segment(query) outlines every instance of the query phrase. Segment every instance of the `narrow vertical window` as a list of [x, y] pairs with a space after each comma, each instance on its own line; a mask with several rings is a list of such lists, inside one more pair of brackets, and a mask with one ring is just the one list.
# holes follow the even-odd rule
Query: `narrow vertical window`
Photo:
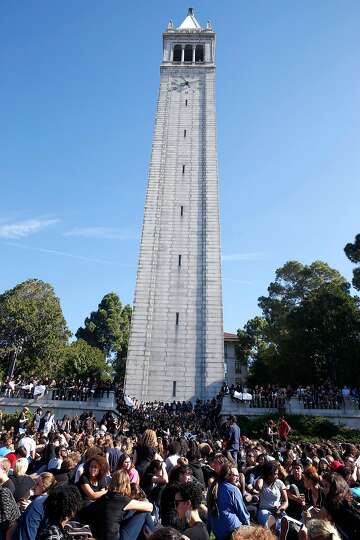
[[185, 174], [185, 165], [183, 165], [182, 168], [182, 174]]
[[185, 103], [186, 108], [188, 105], [188, 101], [186, 98]]
[[179, 312], [176, 312], [176, 325], [180, 324], [179, 323]]
[[184, 128], [184, 138], [186, 138], [187, 132], [186, 128], [185, 130]]
[[182, 218], [183, 216], [184, 210], [184, 206], [181, 206], [180, 209], [180, 214]]
[[173, 389], [172, 396], [175, 397], [176, 397], [176, 381], [173, 381]]
[[182, 256], [180, 253], [178, 256], [178, 266], [181, 267]]

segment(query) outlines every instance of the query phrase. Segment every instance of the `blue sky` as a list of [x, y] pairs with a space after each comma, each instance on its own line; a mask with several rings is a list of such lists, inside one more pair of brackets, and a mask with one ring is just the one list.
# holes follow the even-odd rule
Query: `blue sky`
[[[74, 332], [107, 291], [116, 291], [124, 303], [132, 303], [162, 51], [161, 35], [171, 17], [179, 25], [187, 13], [188, 2], [95, 0], [60, 1], [32, 0], [23, 3], [6, 0], [1, 3], [0, 30], [1, 93], [0, 168], [0, 292], [32, 276], [48, 281], [54, 286], [70, 329]], [[359, 36], [360, 4], [357, 0], [305, 0], [301, 2], [248, 0], [200, 1], [192, 5], [201, 24], [210, 18], [217, 33], [217, 108], [223, 262], [224, 324], [226, 331], [234, 331], [258, 312], [257, 301], [273, 278], [275, 269], [293, 258], [307, 264], [322, 258], [351, 280], [352, 266], [343, 253], [343, 246], [360, 232], [360, 40]]]

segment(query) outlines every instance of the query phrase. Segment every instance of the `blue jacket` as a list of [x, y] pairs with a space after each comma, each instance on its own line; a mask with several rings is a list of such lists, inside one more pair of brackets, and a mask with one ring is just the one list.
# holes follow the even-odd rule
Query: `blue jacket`
[[208, 511], [208, 529], [214, 533], [217, 540], [225, 540], [232, 531], [244, 525], [250, 525], [250, 516], [245, 506], [240, 490], [232, 484], [224, 480], [219, 486], [218, 491], [217, 504], [219, 515], [212, 515]]
[[35, 540], [42, 520], [44, 516], [44, 503], [47, 498], [47, 495], [43, 495], [37, 497], [27, 508], [21, 516], [18, 522], [18, 524], [13, 537], [13, 540]]
[[237, 424], [234, 424], [230, 425], [225, 434], [225, 438], [228, 442], [227, 447], [228, 450], [238, 451], [239, 450], [240, 440], [240, 436], [241, 434], [239, 426]]

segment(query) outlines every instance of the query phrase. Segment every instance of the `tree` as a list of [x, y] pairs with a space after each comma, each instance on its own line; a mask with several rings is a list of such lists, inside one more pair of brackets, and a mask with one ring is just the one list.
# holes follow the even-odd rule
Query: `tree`
[[308, 384], [320, 384], [325, 381], [329, 381], [334, 384], [360, 384], [360, 316], [359, 301], [341, 288], [330, 284], [324, 284], [315, 295], [311, 296], [289, 314], [287, 322], [287, 336], [279, 343], [279, 354], [286, 378], [294, 384], [298, 381]]
[[260, 349], [268, 347], [268, 324], [265, 318], [263, 317], [256, 316], [245, 324], [243, 329], [237, 329], [238, 342], [236, 349], [237, 358], [245, 365], [249, 365], [258, 353]]
[[358, 300], [350, 295], [350, 286], [342, 275], [322, 261], [316, 261], [308, 266], [296, 261], [290, 261], [276, 271], [275, 281], [268, 286], [268, 296], [259, 297], [259, 305], [263, 312], [263, 316], [252, 319], [238, 333], [240, 354], [250, 361], [250, 381], [255, 382], [276, 382], [284, 384], [308, 383], [315, 378], [317, 382], [323, 381], [325, 377], [334, 381], [345, 381], [345, 372], [343, 366], [349, 366], [350, 357], [358, 358], [356, 346], [358, 342], [357, 325], [359, 310]]
[[80, 378], [92, 378], [104, 380], [111, 378], [109, 367], [105, 361], [104, 353], [97, 348], [91, 346], [83, 340], [79, 339], [64, 348], [62, 352], [62, 370], [64, 375]]
[[85, 340], [88, 344], [101, 350], [105, 355], [108, 361], [114, 361], [115, 372], [121, 372], [122, 368], [120, 366], [125, 364], [129, 335], [131, 316], [131, 307], [128, 305], [123, 306], [117, 294], [113, 293], [108, 293], [103, 298], [98, 306], [98, 310], [93, 312], [85, 320], [84, 327], [80, 327], [76, 333], [76, 338]]
[[[350, 261], [356, 264], [360, 264], [360, 233], [355, 238], [355, 242], [346, 244], [344, 250], [346, 255]], [[360, 266], [353, 270], [353, 278], [352, 283], [354, 287], [358, 290], [360, 290]]]
[[275, 281], [270, 283], [267, 297], [263, 296], [259, 298], [258, 303], [263, 312], [263, 315], [270, 325], [281, 324], [282, 321], [292, 309], [301, 304], [304, 299], [315, 293], [324, 284], [329, 283], [340, 287], [347, 291], [350, 287], [345, 278], [336, 270], [331, 268], [328, 264], [321, 261], [316, 261], [308, 266], [296, 261], [289, 261], [282, 267], [276, 270], [276, 274]]
[[[60, 348], [66, 345], [71, 334], [68, 329], [61, 308], [59, 300], [55, 295], [53, 288], [50, 284], [37, 279], [29, 279], [0, 295], [0, 347], [4, 352], [18, 349], [17, 370], [22, 373], [29, 374], [44, 375], [44, 373], [51, 375], [55, 372], [57, 368]], [[9, 366], [4, 365], [6, 372]]]

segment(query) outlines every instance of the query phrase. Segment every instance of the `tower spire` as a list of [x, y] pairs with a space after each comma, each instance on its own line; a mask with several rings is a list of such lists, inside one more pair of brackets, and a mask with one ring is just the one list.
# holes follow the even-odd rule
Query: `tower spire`
[[194, 12], [193, 8], [188, 8], [188, 12], [186, 17], [179, 27], [178, 28], [178, 29], [185, 30], [190, 30], [201, 29], [201, 25], [198, 22], [194, 14]]

